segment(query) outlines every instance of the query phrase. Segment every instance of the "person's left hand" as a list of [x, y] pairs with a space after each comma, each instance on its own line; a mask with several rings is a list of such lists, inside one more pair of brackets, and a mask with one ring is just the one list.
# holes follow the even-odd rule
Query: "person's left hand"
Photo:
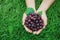
[[44, 24], [43, 28], [37, 31], [34, 31], [33, 34], [38, 34], [44, 29], [47, 24], [47, 17], [45, 11], [44, 13], [43, 11], [41, 16], [44, 22]]

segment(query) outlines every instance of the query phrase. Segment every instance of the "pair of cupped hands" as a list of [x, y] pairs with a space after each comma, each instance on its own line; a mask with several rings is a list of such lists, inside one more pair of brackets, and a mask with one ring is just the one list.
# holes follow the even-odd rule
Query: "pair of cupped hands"
[[25, 20], [27, 16], [25, 12], [23, 15], [22, 24], [23, 24], [26, 31], [30, 33], [37, 34], [38, 34], [46, 27], [47, 23], [47, 19], [46, 12], [47, 10], [54, 1], [55, 0], [43, 0], [41, 4], [38, 9], [37, 11], [35, 8], [35, 0], [25, 0], [26, 2], [27, 9], [28, 8], [33, 8], [35, 13], [39, 13], [37, 12], [42, 11], [41, 19], [42, 18], [44, 22], [44, 27], [41, 29], [37, 31], [32, 32], [32, 30], [28, 29], [24, 24]]

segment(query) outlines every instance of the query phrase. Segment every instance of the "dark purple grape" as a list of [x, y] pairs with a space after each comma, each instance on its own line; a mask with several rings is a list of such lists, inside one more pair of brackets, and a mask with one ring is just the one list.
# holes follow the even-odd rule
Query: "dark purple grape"
[[29, 16], [26, 17], [25, 22], [26, 23], [24, 23], [26, 27], [33, 31], [38, 31], [38, 30], [43, 28], [44, 24], [44, 23], [40, 15], [35, 13], [30, 13]]

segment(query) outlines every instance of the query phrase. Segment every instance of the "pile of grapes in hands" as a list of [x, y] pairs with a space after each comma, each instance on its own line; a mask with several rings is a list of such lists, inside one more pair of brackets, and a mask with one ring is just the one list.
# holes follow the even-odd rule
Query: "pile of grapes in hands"
[[[44, 29], [47, 24], [47, 19], [46, 12], [47, 10], [50, 6], [55, 0], [43, 0], [39, 8], [38, 9], [37, 11], [35, 8], [35, 0], [30, 1], [32, 0], [26, 0], [27, 9], [23, 15], [23, 21], [22, 19], [25, 30], [29, 32], [34, 34], [38, 34]], [[36, 13], [35, 14], [35, 12], [36, 12]], [[41, 13], [42, 13], [42, 14], [41, 15]], [[32, 31], [33, 31], [33, 32], [32, 33]]]
[[43, 28], [44, 24], [44, 23], [40, 15], [36, 13], [31, 13], [26, 17], [24, 25], [29, 29], [33, 31], [37, 31]]

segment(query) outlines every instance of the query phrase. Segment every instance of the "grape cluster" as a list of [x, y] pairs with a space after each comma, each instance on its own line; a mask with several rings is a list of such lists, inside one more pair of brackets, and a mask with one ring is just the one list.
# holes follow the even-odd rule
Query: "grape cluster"
[[33, 31], [38, 31], [38, 30], [43, 28], [44, 24], [44, 23], [40, 15], [35, 13], [31, 13], [26, 17], [24, 25], [28, 28]]

